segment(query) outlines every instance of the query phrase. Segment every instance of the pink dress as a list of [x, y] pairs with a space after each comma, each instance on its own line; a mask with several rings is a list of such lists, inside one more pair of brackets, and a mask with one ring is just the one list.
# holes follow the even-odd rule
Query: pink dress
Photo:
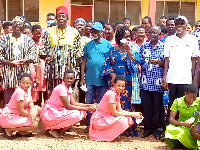
[[30, 125], [32, 122], [30, 118], [22, 116], [18, 113], [17, 102], [21, 100], [25, 101], [24, 102], [24, 107], [29, 113], [30, 109], [29, 110], [28, 105], [31, 99], [31, 90], [25, 91], [19, 86], [18, 86], [12, 96], [8, 104], [2, 110], [0, 114], [0, 126], [3, 128], [13, 128], [26, 126], [30, 126]]
[[68, 88], [64, 82], [63, 80], [63, 82], [55, 87], [50, 97], [46, 102], [41, 112], [41, 117], [44, 129], [46, 130], [51, 129], [60, 129], [70, 127], [75, 124], [82, 120], [82, 119], [86, 117], [86, 113], [85, 111], [77, 110], [69, 110], [65, 107], [60, 98], [60, 96], [67, 96], [69, 101], [70, 101], [70, 97], [72, 93], [72, 88], [70, 87]]
[[112, 116], [109, 105], [109, 103], [115, 103], [117, 107], [118, 104], [119, 106], [120, 100], [120, 95], [117, 95], [114, 88], [112, 88], [112, 89], [106, 92], [98, 106], [96, 112], [94, 112], [91, 118], [90, 123], [89, 135], [91, 140], [100, 141], [111, 141], [115, 139], [116, 138], [128, 128], [133, 125], [133, 121], [131, 117], [120, 116], [114, 117], [116, 116]]

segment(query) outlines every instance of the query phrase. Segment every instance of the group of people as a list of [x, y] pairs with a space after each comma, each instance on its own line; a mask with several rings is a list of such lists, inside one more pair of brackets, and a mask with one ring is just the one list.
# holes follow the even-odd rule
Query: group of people
[[[198, 143], [200, 128], [198, 124], [199, 97], [197, 99], [200, 62], [199, 59], [200, 54], [198, 41], [200, 30], [197, 20], [195, 31], [191, 33], [187, 18], [183, 16], [173, 17], [161, 17], [158, 25], [152, 26], [151, 18], [147, 16], [143, 17], [141, 26], [135, 27], [131, 30], [131, 20], [126, 18], [113, 24], [100, 19], [95, 22], [79, 18], [73, 22], [73, 27], [67, 25], [68, 15], [68, 9], [64, 6], [60, 6], [56, 8], [56, 15], [50, 12], [47, 16], [47, 28], [42, 29], [40, 25], [35, 25], [31, 26], [30, 22], [23, 16], [16, 16], [12, 21], [11, 25], [12, 29], [5, 24], [6, 31], [0, 40], [1, 86], [4, 93], [4, 107], [0, 113], [0, 125], [3, 129], [7, 138], [11, 139], [17, 136], [30, 136], [32, 131], [36, 129], [41, 118], [43, 126], [50, 136], [55, 137], [62, 137], [69, 128], [86, 117], [86, 127], [85, 131], [89, 131], [90, 139], [98, 141], [111, 141], [122, 134], [129, 136], [138, 136], [137, 125], [136, 120], [144, 117], [144, 131], [141, 137], [144, 138], [154, 134], [155, 140], [162, 140], [162, 134], [166, 126], [165, 138], [168, 145], [172, 148], [180, 142], [185, 146], [189, 148], [196, 148]], [[169, 100], [167, 116], [165, 121], [165, 112], [162, 97], [165, 90], [169, 90]], [[47, 90], [47, 100], [42, 108], [34, 104], [39, 98], [39, 92], [43, 94]], [[78, 102], [75, 96], [76, 92], [73, 89], [74, 84], [80, 86], [85, 87], [85, 93], [80, 91]], [[136, 112], [136, 105], [141, 103], [142, 108], [141, 112]], [[181, 138], [180, 134], [187, 135], [188, 139]], [[179, 112], [179, 120], [174, 119]], [[196, 119], [192, 121], [188, 120], [192, 117]]]

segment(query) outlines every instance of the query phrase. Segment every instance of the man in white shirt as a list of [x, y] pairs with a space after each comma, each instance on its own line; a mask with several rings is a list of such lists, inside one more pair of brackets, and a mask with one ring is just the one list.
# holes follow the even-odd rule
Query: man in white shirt
[[186, 24], [188, 23], [187, 18], [183, 16], [180, 16], [175, 19], [175, 26], [176, 32], [175, 34], [168, 37], [165, 42], [164, 53], [165, 58], [165, 62], [162, 81], [162, 86], [164, 89], [169, 90], [169, 96], [168, 111], [166, 123], [168, 124], [169, 122], [169, 118], [170, 108], [173, 102], [177, 97], [181, 97], [185, 95], [184, 94], [185, 85], [190, 84], [192, 83], [195, 73], [196, 61], [199, 56], [198, 39], [195, 37], [191, 35], [186, 33]]

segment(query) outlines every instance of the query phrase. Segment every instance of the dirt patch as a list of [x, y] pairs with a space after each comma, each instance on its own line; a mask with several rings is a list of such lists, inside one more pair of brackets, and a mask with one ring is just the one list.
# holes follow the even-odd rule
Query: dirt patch
[[[0, 150], [8, 150], [12, 149], [27, 150], [170, 150], [167, 146], [165, 142], [156, 141], [153, 136], [147, 137], [148, 138], [133, 137], [129, 137], [121, 136], [117, 138], [112, 142], [101, 142], [91, 141], [88, 134], [84, 132], [85, 126], [83, 125], [78, 126], [74, 126], [71, 128], [72, 132], [67, 132], [67, 134], [63, 137], [65, 138], [55, 139], [57, 138], [48, 137], [42, 127], [41, 121], [40, 124], [38, 128], [34, 133], [34, 137], [29, 138], [25, 137], [21, 137], [14, 140], [7, 140], [7, 139], [3, 137], [3, 133], [0, 133]], [[142, 134], [142, 130], [139, 130], [140, 135]]]

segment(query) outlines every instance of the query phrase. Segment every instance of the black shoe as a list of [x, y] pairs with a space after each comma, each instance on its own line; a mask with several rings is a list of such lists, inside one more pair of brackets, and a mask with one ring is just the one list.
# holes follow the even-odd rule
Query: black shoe
[[153, 133], [149, 132], [151, 133], [144, 132], [141, 136], [141, 138], [144, 138], [149, 136]]
[[18, 137], [33, 137], [34, 135], [30, 132], [27, 134], [25, 134], [23, 135], [17, 132], [16, 135]]
[[156, 135], [154, 136], [156, 140], [161, 140], [161, 135]]
[[161, 135], [160, 141], [163, 142], [165, 141], [164, 137], [165, 136]]

